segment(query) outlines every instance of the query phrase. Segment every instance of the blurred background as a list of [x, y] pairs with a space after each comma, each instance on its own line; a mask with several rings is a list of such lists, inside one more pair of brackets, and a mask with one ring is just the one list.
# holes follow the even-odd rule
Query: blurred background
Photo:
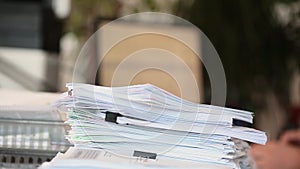
[[[163, 12], [184, 18], [198, 27], [211, 41], [219, 54], [225, 70], [227, 82], [227, 97], [226, 106], [248, 110], [255, 112], [255, 127], [268, 133], [269, 138], [275, 139], [284, 128], [299, 126], [300, 112], [300, 1], [294, 0], [266, 0], [262, 1], [242, 0], [166, 0], [162, 1], [156, 0], [0, 0], [0, 88], [4, 90], [22, 90], [56, 92], [65, 92], [65, 83], [72, 81], [74, 66], [82, 46], [93, 33], [105, 23], [126, 15], [141, 12]], [[210, 103], [210, 82], [205, 69], [198, 61], [190, 64], [191, 67], [196, 67], [193, 71], [200, 85], [201, 97], [195, 100], [204, 103]], [[138, 77], [135, 83], [160, 81], [165, 75], [153, 76], [152, 72], [145, 72], [148, 74], [144, 78]], [[186, 37], [190, 39], [192, 43], [200, 48], [201, 43], [193, 40], [193, 33], [186, 29], [182, 30], [174, 27], [174, 32], [186, 32]], [[177, 86], [166, 83], [170, 91], [178, 95]], [[106, 85], [106, 81], [100, 77], [96, 79], [96, 84]], [[120, 26], [119, 30], [132, 29], [127, 27]], [[103, 73], [106, 69], [102, 69]]]

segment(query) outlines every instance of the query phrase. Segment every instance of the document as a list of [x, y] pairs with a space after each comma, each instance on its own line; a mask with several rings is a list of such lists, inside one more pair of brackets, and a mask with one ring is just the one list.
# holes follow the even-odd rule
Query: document
[[[234, 109], [210, 105], [194, 103], [180, 98], [151, 84], [138, 85], [119, 87], [107, 87], [76, 83], [69, 83], [67, 86], [69, 91], [57, 100], [53, 105], [66, 112], [68, 119], [66, 122], [71, 126], [71, 130], [66, 136], [76, 147], [71, 149], [64, 155], [59, 155], [51, 163], [50, 168], [81, 168], [78, 166], [89, 168], [186, 168], [191, 165], [192, 168], [240, 168], [240, 161], [245, 158], [249, 145], [244, 141], [260, 144], [265, 144], [267, 140], [266, 134], [262, 131], [250, 128], [233, 125], [233, 119], [244, 121], [250, 123], [253, 121], [253, 113], [248, 111]], [[96, 158], [89, 159], [81, 158], [70, 154], [80, 153], [96, 152], [103, 155], [89, 155]], [[110, 158], [106, 158], [105, 153], [109, 153]], [[143, 163], [135, 162], [140, 160], [146, 160]], [[242, 164], [249, 164], [244, 162]]]

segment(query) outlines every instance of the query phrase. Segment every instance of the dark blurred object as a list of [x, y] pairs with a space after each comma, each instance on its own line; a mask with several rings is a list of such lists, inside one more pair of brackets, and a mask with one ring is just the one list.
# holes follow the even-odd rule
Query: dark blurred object
[[299, 128], [300, 120], [300, 106], [295, 106], [291, 108], [291, 116], [290, 121], [291, 125], [295, 126], [295, 128]]
[[300, 128], [300, 106], [294, 106], [290, 108], [289, 115], [290, 115], [288, 119], [287, 123], [282, 130], [280, 135], [279, 136], [286, 131], [294, 129], [296, 129]]
[[51, 6], [51, 1], [47, 0], [48, 1], [43, 0], [42, 16], [43, 16], [42, 23], [42, 30], [43, 44], [42, 48], [47, 51], [59, 52], [60, 48], [60, 38], [62, 37], [63, 33], [63, 24], [62, 20], [56, 17]]
[[62, 21], [56, 17], [51, 6], [51, 1], [47, 0], [0, 0], [0, 46], [30, 48], [43, 49], [47, 51], [59, 53], [59, 41], [62, 34]]

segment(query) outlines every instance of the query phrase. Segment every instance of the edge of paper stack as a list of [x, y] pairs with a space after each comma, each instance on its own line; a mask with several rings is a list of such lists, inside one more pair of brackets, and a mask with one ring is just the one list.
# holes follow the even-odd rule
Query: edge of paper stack
[[265, 144], [267, 140], [266, 133], [252, 128], [233, 126], [233, 119], [244, 121], [249, 123], [253, 123], [253, 113], [246, 111], [209, 105], [193, 103], [182, 99], [162, 89], [150, 84], [137, 85], [122, 87], [107, 87], [76, 83], [67, 83], [68, 92], [56, 101], [54, 105], [65, 111], [68, 117], [67, 123], [71, 126], [71, 129], [66, 137], [75, 145], [64, 154], [60, 153], [49, 163], [41, 165], [41, 168], [91, 168], [100, 169], [104, 168], [108, 169], [131, 168], [190, 168], [221, 169], [251, 168], [251, 163], [247, 156], [247, 152], [249, 148], [248, 142], [259, 144]]

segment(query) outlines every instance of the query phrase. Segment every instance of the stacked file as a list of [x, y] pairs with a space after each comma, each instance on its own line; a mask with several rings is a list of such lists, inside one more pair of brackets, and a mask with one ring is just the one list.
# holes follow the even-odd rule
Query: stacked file
[[[165, 168], [185, 168], [193, 163], [193, 168], [207, 168], [207, 164], [212, 168], [239, 168], [239, 162], [246, 154], [246, 150], [249, 145], [241, 140], [260, 144], [264, 144], [267, 139], [265, 133], [251, 128], [233, 126], [233, 119], [239, 120], [252, 123], [253, 115], [251, 112], [209, 105], [193, 103], [182, 99], [174, 95], [155, 86], [149, 84], [120, 87], [105, 87], [86, 84], [71, 83], [67, 85], [69, 91], [54, 104], [61, 108], [65, 108], [68, 115], [68, 122], [72, 128], [67, 137], [78, 148], [88, 149], [92, 148], [111, 153], [119, 157], [134, 159], [143, 158], [156, 163], [147, 165], [147, 168], [156, 168], [162, 164]], [[131, 166], [131, 168], [142, 168], [139, 166]], [[129, 161], [128, 164], [135, 165]]]

